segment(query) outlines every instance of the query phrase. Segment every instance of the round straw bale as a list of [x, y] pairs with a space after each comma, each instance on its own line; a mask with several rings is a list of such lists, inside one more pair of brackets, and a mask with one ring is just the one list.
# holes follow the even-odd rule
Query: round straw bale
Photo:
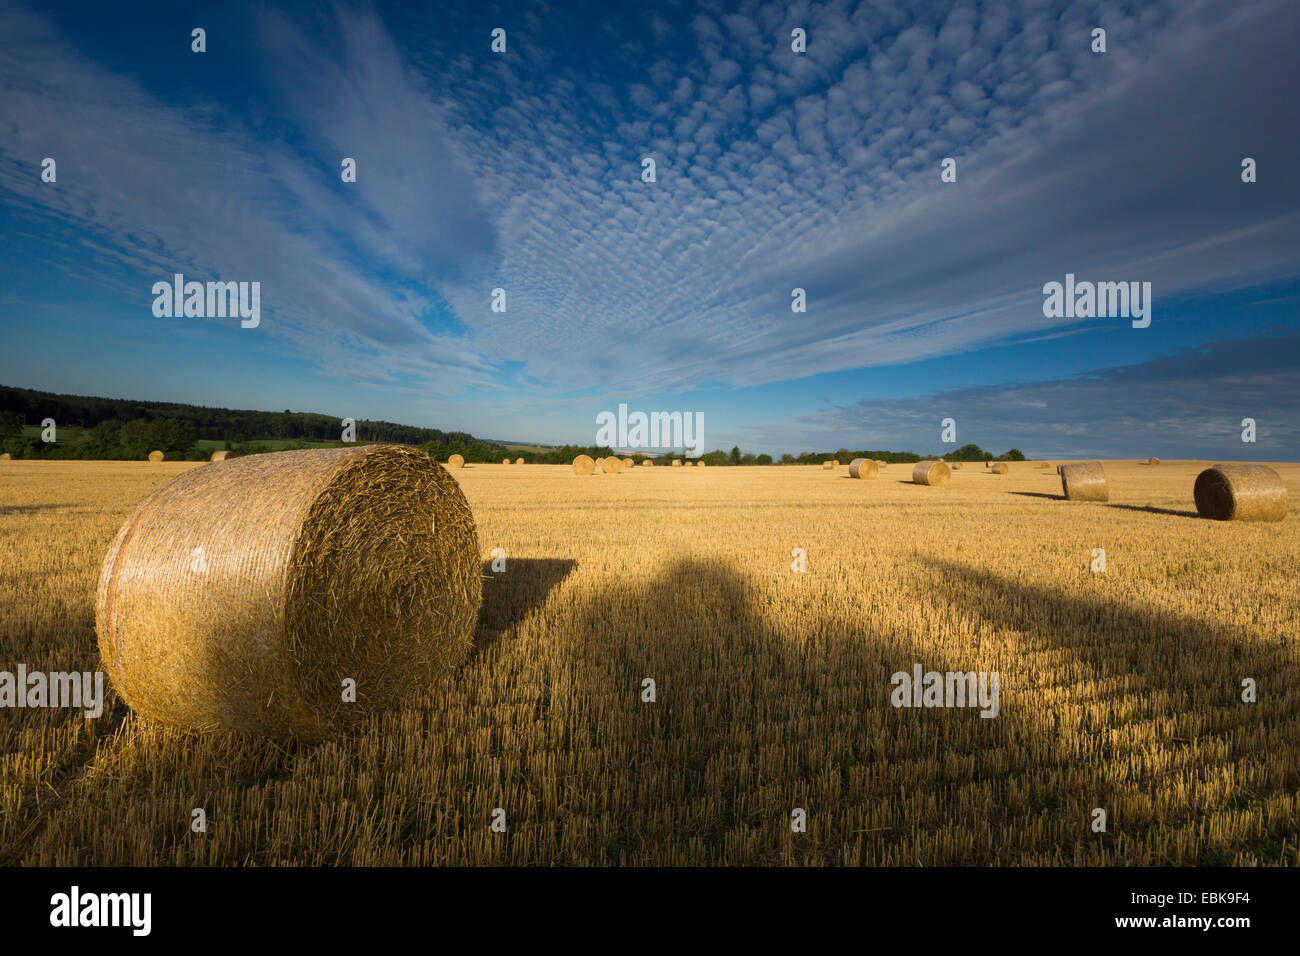
[[872, 479], [877, 477], [878, 467], [875, 461], [863, 458], [857, 458], [852, 461], [849, 466], [849, 477], [856, 479]]
[[521, 465], [525, 464], [525, 460], [522, 457], [518, 457], [515, 461], [515, 465]]
[[682, 463], [680, 459], [674, 459], [670, 462], [672, 467], [681, 467]]
[[1152, 457], [1148, 459], [1147, 464], [1153, 466], [1159, 465], [1161, 461], [1157, 458]]
[[209, 461], [214, 462], [225, 461], [230, 457], [231, 453], [229, 450], [218, 450], [211, 453]]
[[462, 455], [458, 454], [454, 454], [449, 457], [447, 464], [447, 468], [458, 469], [464, 467], [464, 459]]
[[160, 462], [165, 460], [165, 454], [160, 450], [154, 450], [149, 453], [148, 458], [149, 462]]
[[635, 462], [630, 458], [626, 458], [622, 460], [622, 467], [625, 469], [629, 469], [635, 467]]
[[503, 465], [508, 465], [510, 464], [510, 460], [509, 458], [505, 458], [502, 462]]
[[1199, 473], [1194, 486], [1194, 497], [1198, 513], [1203, 517], [1220, 520], [1263, 521], [1279, 521], [1285, 518], [1289, 509], [1288, 493], [1276, 471], [1269, 466], [1253, 464], [1218, 464]]
[[1038, 462], [1038, 468], [1042, 470], [1048, 469], [1051, 467], [1049, 463], [1045, 461]]
[[1061, 478], [1064, 497], [1068, 500], [1108, 502], [1108, 484], [1101, 463], [1093, 461], [1059, 466], [1058, 471]]
[[8, 452], [0, 454], [0, 460], [12, 460], [12, 455]]
[[837, 463], [832, 461], [824, 461], [823, 464], [823, 470], [833, 470], [837, 465]]
[[621, 469], [621, 463], [619, 459], [615, 457], [605, 458], [602, 465], [603, 473], [610, 474], [618, 474]]
[[950, 468], [953, 470], [961, 470], [963, 467], [963, 462], [958, 461], [956, 462], [950, 463]]
[[[428, 455], [403, 445], [369, 446], [262, 454], [233, 459], [220, 469], [193, 469], [178, 476], [145, 499], [119, 531], [104, 560], [97, 593], [96, 622], [101, 660], [115, 688], [132, 708], [183, 730], [226, 730], [315, 741], [357, 723], [371, 712], [392, 707], [465, 659], [472, 641], [481, 599], [480, 552], [473, 517], [457, 482]], [[353, 685], [356, 702], [344, 700]]]
[[574, 458], [572, 465], [576, 475], [588, 476], [593, 474], [596, 466], [594, 460], [589, 456], [582, 454]]
[[597, 470], [598, 470], [602, 467], [605, 460], [602, 456], [601, 458], [595, 459], [594, 464]]
[[1009, 473], [1009, 466], [1004, 462], [999, 462], [991, 465], [990, 467], [991, 473], [1000, 475]]
[[913, 470], [913, 482], [917, 484], [937, 486], [947, 484], [950, 479], [950, 469], [945, 462], [928, 460], [916, 463]]
[[696, 461], [696, 467], [706, 467], [707, 462], [703, 460]]
[[684, 459], [682, 463], [682, 467], [693, 467], [694, 463], [689, 459]]
[[646, 459], [641, 462], [641, 467], [653, 467], [654, 463], [651, 459]]

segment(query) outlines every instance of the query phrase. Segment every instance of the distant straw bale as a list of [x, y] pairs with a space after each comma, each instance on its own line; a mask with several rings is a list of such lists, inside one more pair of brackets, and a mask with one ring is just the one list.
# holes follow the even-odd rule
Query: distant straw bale
[[218, 462], [227, 460], [232, 453], [228, 450], [218, 450], [212, 452], [209, 459], [210, 462]]
[[913, 469], [913, 482], [916, 484], [936, 486], [947, 484], [951, 476], [950, 469], [946, 463], [935, 460], [917, 462]]
[[160, 462], [165, 460], [165, 454], [160, 450], [154, 450], [149, 453], [148, 458], [149, 462]]
[[646, 459], [641, 462], [641, 467], [654, 467], [654, 462], [650, 459]]
[[[100, 658], [116, 690], [133, 709], [185, 731], [224, 730], [313, 741], [358, 724], [374, 711], [395, 708], [465, 660], [471, 645], [481, 601], [480, 551], [472, 514], [455, 479], [426, 454], [402, 445], [368, 446], [261, 454], [236, 458], [217, 469], [187, 470], [146, 498], [120, 529], [103, 562], [95, 606]], [[355, 701], [347, 700], [348, 685], [355, 686]]]
[[1004, 462], [999, 462], [991, 465], [990, 469], [993, 474], [1007, 474], [1009, 470], [1009, 466]]
[[459, 469], [464, 467], [464, 457], [459, 454], [454, 454], [449, 457], [447, 464], [447, 467], [453, 469]]
[[958, 461], [950, 464], [950, 468], [953, 470], [961, 470], [965, 463]]
[[1146, 464], [1153, 466], [1159, 465], [1161, 461], [1157, 458], [1152, 457], [1147, 460]]
[[681, 467], [682, 463], [680, 459], [673, 459], [671, 462], [671, 467]]
[[525, 464], [525, 460], [521, 457], [519, 457], [513, 462], [517, 465], [521, 465]]
[[1276, 471], [1269, 466], [1254, 464], [1218, 464], [1199, 473], [1194, 485], [1194, 498], [1198, 513], [1203, 517], [1218, 520], [1259, 521], [1281, 521], [1287, 516], [1289, 508], [1288, 493]]
[[849, 469], [849, 476], [854, 479], [872, 479], [877, 477], [878, 470], [878, 466], [876, 462], [870, 459], [862, 458], [857, 458], [850, 462]]
[[618, 474], [621, 469], [621, 461], [615, 457], [608, 457], [603, 460], [602, 465], [602, 469], [605, 474]]
[[1062, 481], [1063, 494], [1066, 500], [1104, 502], [1108, 502], [1108, 484], [1101, 463], [1093, 461], [1059, 466], [1058, 471]]

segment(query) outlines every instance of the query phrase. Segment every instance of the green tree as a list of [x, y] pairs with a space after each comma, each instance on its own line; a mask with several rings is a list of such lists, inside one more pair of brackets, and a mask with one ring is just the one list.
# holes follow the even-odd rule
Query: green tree
[[757, 456], [756, 463], [760, 465], [769, 465], [773, 463], [773, 459], [771, 455], [764, 453]]
[[738, 446], [733, 446], [733, 448], [729, 454], [729, 463], [733, 465], [739, 465], [741, 461], [741, 453]]

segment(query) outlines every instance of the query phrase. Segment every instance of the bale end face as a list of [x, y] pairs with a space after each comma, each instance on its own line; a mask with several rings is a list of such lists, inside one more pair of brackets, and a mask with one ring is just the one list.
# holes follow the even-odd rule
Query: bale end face
[[1219, 464], [1200, 472], [1194, 484], [1194, 497], [1198, 513], [1203, 517], [1216, 520], [1261, 521], [1281, 521], [1289, 512], [1289, 500], [1287, 491], [1276, 471], [1269, 466], [1248, 464], [1235, 465]]
[[458, 454], [454, 454], [448, 459], [447, 466], [448, 468], [457, 469], [464, 467], [464, 457]]
[[671, 462], [671, 467], [681, 467], [682, 463], [680, 459], [673, 459]]
[[654, 463], [651, 459], [647, 459], [642, 461], [641, 466], [644, 467], [653, 467]]
[[160, 462], [165, 460], [165, 454], [160, 450], [154, 450], [149, 453], [148, 458], [149, 462]]
[[950, 479], [950, 470], [947, 464], [941, 461], [932, 460], [917, 462], [913, 469], [913, 480], [915, 484], [935, 486], [947, 484]]
[[849, 463], [849, 476], [854, 479], [873, 479], [877, 477], [878, 471], [878, 466], [876, 462], [872, 460], [863, 458], [858, 458]]
[[517, 465], [521, 465], [525, 464], [525, 460], [521, 457], [519, 457], [513, 462]]
[[573, 461], [572, 466], [575, 474], [582, 476], [590, 476], [595, 472], [596, 464], [594, 460], [589, 456], [583, 454], [576, 457]]
[[950, 464], [950, 468], [953, 470], [961, 470], [963, 467], [963, 462], [958, 461]]
[[1009, 473], [1009, 467], [1004, 461], [991, 465], [990, 469], [992, 473], [1001, 475]]
[[1104, 502], [1108, 502], [1108, 483], [1100, 462], [1085, 462], [1058, 466], [1058, 472], [1061, 478], [1063, 493], [1066, 500]]
[[224, 461], [229, 459], [231, 452], [227, 450], [212, 451], [209, 461], [214, 462]]
[[612, 457], [603, 459], [601, 467], [605, 474], [618, 474], [621, 469], [621, 463], [619, 459]]

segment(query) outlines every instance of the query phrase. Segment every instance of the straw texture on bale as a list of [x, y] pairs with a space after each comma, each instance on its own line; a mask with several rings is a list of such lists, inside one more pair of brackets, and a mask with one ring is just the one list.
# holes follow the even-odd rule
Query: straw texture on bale
[[694, 463], [690, 459], [685, 459], [682, 463], [682, 467], [692, 467]]
[[1009, 470], [1008, 465], [1004, 462], [991, 464], [990, 469], [993, 474], [1007, 474]]
[[1064, 497], [1068, 500], [1104, 502], [1108, 502], [1108, 483], [1100, 462], [1084, 462], [1059, 466], [1058, 471], [1061, 478]]
[[630, 458], [626, 458], [622, 460], [622, 464], [623, 468], [628, 469], [635, 467], [635, 462]]
[[1285, 518], [1289, 509], [1288, 493], [1276, 471], [1269, 466], [1252, 464], [1218, 464], [1199, 473], [1194, 485], [1194, 497], [1198, 513], [1203, 517], [1218, 520], [1261, 521], [1279, 521]]
[[0, 460], [12, 460], [11, 454], [6, 452], [7, 453], [0, 454]]
[[230, 456], [232, 452], [226, 450], [213, 451], [210, 457], [210, 462], [226, 461]]
[[154, 450], [149, 453], [148, 458], [149, 462], [160, 462], [165, 460], [165, 454], [160, 450]]
[[603, 460], [602, 469], [606, 474], [618, 474], [621, 469], [621, 463], [619, 459], [614, 457], [610, 457]]
[[525, 464], [525, 460], [521, 457], [519, 457], [513, 462], [517, 465], [521, 465]]
[[856, 479], [871, 479], [876, 477], [878, 472], [878, 467], [875, 461], [863, 458], [857, 458], [852, 461], [849, 466], [849, 477]]
[[[406, 446], [375, 445], [237, 457], [219, 469], [190, 469], [147, 497], [122, 527], [106, 554], [98, 587], [95, 616], [101, 660], [114, 686], [132, 708], [181, 729], [201, 731], [224, 729], [272, 737], [317, 740], [356, 724], [371, 712], [390, 708], [466, 659], [481, 603], [480, 553], [473, 517], [455, 479], [425, 454]], [[355, 680], [356, 702], [342, 701], [346, 679]]]
[[588, 476], [593, 474], [596, 466], [594, 460], [589, 456], [582, 454], [574, 458], [573, 463], [574, 474]]
[[937, 486], [947, 484], [950, 479], [950, 469], [946, 463], [939, 461], [920, 461], [913, 467], [913, 482], [916, 484]]
[[602, 456], [601, 458], [595, 459], [594, 464], [597, 469], [600, 469], [603, 464], [605, 460]]
[[880, 469], [886, 468], [888, 463], [882, 460], [877, 460], [877, 464]]
[[670, 462], [672, 467], [681, 467], [682, 463], [680, 459], [674, 459]]
[[447, 464], [448, 468], [458, 469], [464, 467], [464, 457], [458, 454], [454, 454], [449, 457]]
[[1154, 466], [1160, 464], [1160, 459], [1152, 457], [1148, 459], [1147, 464]]
[[832, 470], [837, 467], [837, 463], [832, 461], [827, 461], [823, 463], [823, 470]]
[[651, 459], [647, 459], [642, 461], [641, 466], [644, 467], [653, 467], [654, 463]]
[[506, 458], [502, 461], [503, 466], [504, 465], [509, 465], [510, 463], [510, 459]]

